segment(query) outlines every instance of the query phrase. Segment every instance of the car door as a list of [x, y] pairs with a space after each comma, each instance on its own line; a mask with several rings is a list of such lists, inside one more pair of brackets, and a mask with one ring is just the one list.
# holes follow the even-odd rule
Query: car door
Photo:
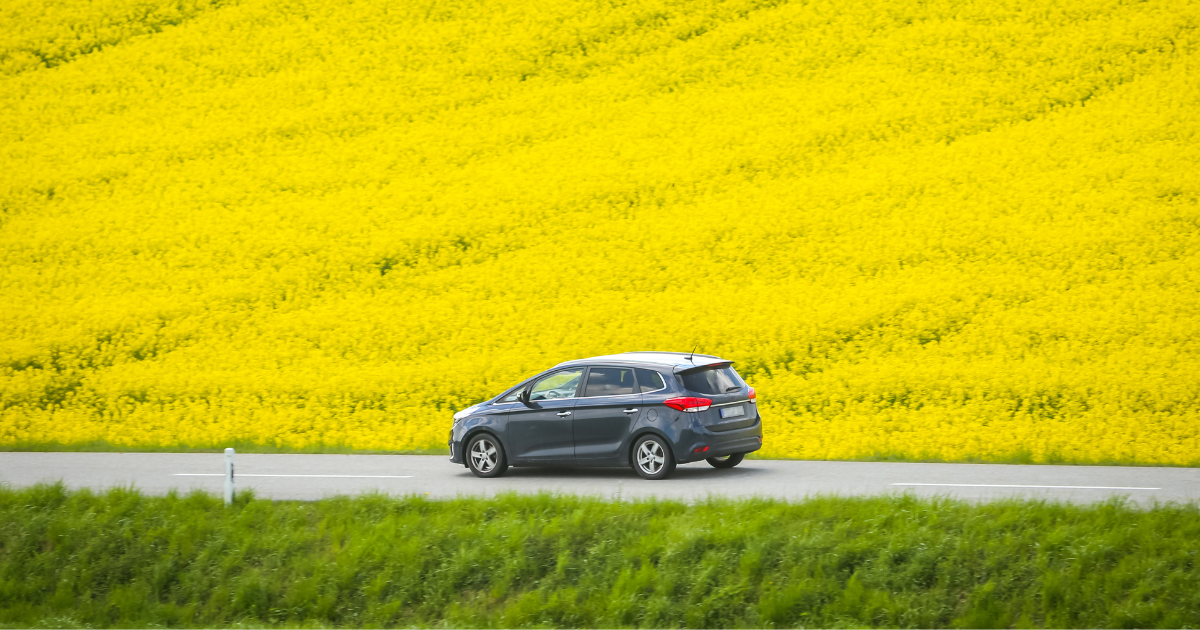
[[515, 405], [508, 415], [507, 428], [513, 448], [512, 458], [519, 460], [534, 462], [568, 462], [574, 460], [574, 450], [572, 426], [572, 413], [577, 401], [576, 395], [583, 375], [584, 368], [572, 368], [552, 373], [537, 380], [530, 387], [528, 401]]
[[574, 446], [576, 460], [582, 463], [591, 460], [614, 458], [618, 456], [618, 452], [640, 412], [641, 395], [637, 391], [632, 367], [593, 366], [588, 369], [586, 384], [574, 407], [573, 422]]

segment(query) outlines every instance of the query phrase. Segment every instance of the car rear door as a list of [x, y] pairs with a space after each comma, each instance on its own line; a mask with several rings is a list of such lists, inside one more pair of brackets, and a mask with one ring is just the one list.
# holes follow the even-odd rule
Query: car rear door
[[641, 396], [637, 391], [632, 368], [615, 366], [594, 366], [589, 368], [585, 385], [573, 411], [573, 430], [576, 460], [580, 462], [617, 457], [620, 448], [640, 413]]

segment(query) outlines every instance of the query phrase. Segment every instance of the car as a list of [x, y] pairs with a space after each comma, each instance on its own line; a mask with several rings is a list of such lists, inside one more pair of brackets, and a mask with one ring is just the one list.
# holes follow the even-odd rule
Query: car
[[762, 448], [763, 434], [756, 393], [733, 368], [733, 362], [711, 355], [675, 352], [627, 352], [564, 362], [525, 380], [493, 398], [455, 413], [449, 439], [451, 462], [465, 466], [478, 477], [489, 478], [502, 475], [511, 466], [631, 466], [642, 478], [654, 480], [669, 477], [677, 465], [704, 460], [717, 469], [737, 466], [746, 454]]

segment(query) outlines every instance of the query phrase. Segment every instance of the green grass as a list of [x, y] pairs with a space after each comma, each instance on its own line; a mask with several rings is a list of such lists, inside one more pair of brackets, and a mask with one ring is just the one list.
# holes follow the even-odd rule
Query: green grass
[[373, 496], [306, 502], [273, 502], [242, 495], [231, 509], [207, 494], [149, 497], [125, 488], [98, 494], [52, 486], [0, 490], [0, 626], [356, 626], [605, 627], [866, 626], [895, 627], [1200, 627], [1200, 506], [1169, 505], [1141, 511], [1117, 501], [1091, 506], [1014, 501], [980, 504], [910, 497], [818, 498], [801, 501], [618, 502], [546, 495], [441, 501]]

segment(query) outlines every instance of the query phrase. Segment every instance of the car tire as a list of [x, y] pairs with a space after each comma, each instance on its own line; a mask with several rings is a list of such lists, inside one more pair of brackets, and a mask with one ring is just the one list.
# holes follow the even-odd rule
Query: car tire
[[491, 434], [482, 433], [475, 436], [469, 441], [465, 456], [471, 472], [478, 477], [485, 478], [491, 478], [501, 476], [507, 470], [508, 466], [504, 450], [499, 440]]
[[651, 434], [643, 436], [636, 441], [631, 452], [631, 465], [642, 478], [649, 480], [658, 480], [667, 478], [674, 470], [676, 466], [675, 459], [668, 444], [661, 437]]
[[745, 453], [739, 453], [721, 457], [720, 457], [715, 457], [707, 458], [706, 461], [715, 468], [722, 469], [733, 468], [743, 461]]

